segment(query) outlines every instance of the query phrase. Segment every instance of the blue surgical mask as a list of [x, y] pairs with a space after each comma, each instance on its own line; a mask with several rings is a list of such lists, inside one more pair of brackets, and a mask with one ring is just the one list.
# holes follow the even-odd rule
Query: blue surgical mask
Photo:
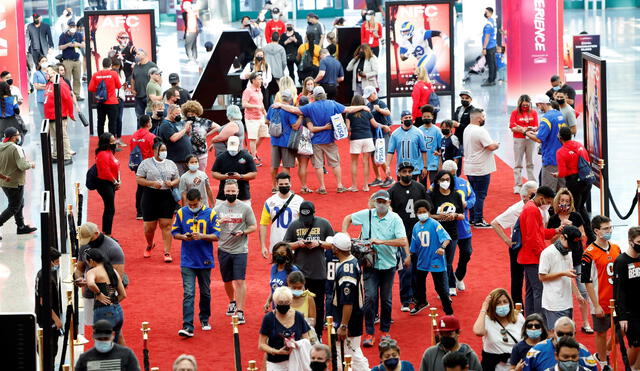
[[167, 157], [167, 151], [160, 151], [158, 155], [161, 160], [165, 160]]
[[238, 153], [238, 151], [229, 150], [228, 152], [230, 155], [235, 157]]
[[197, 164], [189, 164], [188, 166], [189, 170], [194, 172], [199, 169], [199, 165]]
[[558, 85], [559, 86], [555, 86], [551, 88], [555, 91], [557, 91], [562, 87]]
[[51, 267], [51, 271], [58, 271], [60, 266], [59, 265], [55, 265]]
[[576, 371], [578, 368], [578, 361], [558, 361], [558, 365], [560, 370], [563, 371]]
[[429, 214], [427, 213], [421, 213], [423, 214], [418, 214], [417, 216], [419, 220], [419, 221], [424, 222], [429, 218]]
[[607, 232], [603, 234], [602, 238], [607, 241], [609, 241], [610, 240], [612, 236], [612, 232]]
[[497, 316], [502, 317], [503, 317], [507, 316], [510, 312], [511, 310], [509, 304], [506, 304], [502, 305], [497, 305], [495, 311]]
[[95, 340], [95, 342], [94, 346], [97, 351], [101, 353], [107, 353], [107, 352], [111, 351], [114, 346], [114, 345], [113, 341], [105, 341]]
[[299, 297], [303, 295], [304, 291], [305, 290], [291, 290], [291, 291], [293, 295], [294, 296]]
[[527, 336], [532, 339], [538, 339], [540, 338], [542, 334], [542, 330], [540, 329], [527, 329], [526, 332]]
[[201, 207], [191, 208], [190, 206], [189, 209], [192, 213], [196, 213], [200, 211], [201, 209]]

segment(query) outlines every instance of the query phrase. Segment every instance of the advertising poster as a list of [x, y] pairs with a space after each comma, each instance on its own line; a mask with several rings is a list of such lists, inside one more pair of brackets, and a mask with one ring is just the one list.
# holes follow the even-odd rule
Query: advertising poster
[[23, 2], [14, 0], [0, 0], [0, 71], [10, 71], [14, 80], [14, 86], [18, 87], [21, 91], [24, 101], [28, 103], [28, 93], [27, 64], [26, 57], [27, 53], [25, 45], [25, 32]]
[[600, 35], [578, 35], [573, 37], [573, 68], [582, 68], [582, 53], [589, 53], [596, 56], [600, 56]]
[[435, 91], [439, 94], [453, 94], [452, 74], [453, 58], [450, 42], [450, 38], [453, 32], [452, 27], [452, 4], [447, 1], [427, 1], [395, 2], [387, 1], [386, 7], [388, 23], [387, 30], [387, 78], [387, 87], [388, 95], [393, 97], [410, 96], [416, 80], [415, 71], [417, 67], [425, 68], [428, 72]]
[[107, 57], [120, 60], [127, 83], [125, 90], [127, 91], [125, 104], [129, 106], [133, 105], [135, 100], [129, 89], [129, 84], [135, 62], [137, 50], [142, 49], [149, 53], [152, 60], [156, 60], [155, 42], [153, 42], [153, 29], [154, 25], [153, 10], [123, 10], [121, 11], [89, 11], [85, 13], [88, 26], [85, 30], [86, 36], [87, 74], [89, 80], [93, 72], [102, 69], [102, 60]]
[[599, 181], [600, 169], [598, 165], [600, 159], [604, 159], [607, 164], [606, 101], [606, 67], [605, 62], [588, 54], [584, 54], [583, 66], [584, 96], [584, 145], [589, 154], [592, 167], [597, 176], [596, 186], [600, 187]]

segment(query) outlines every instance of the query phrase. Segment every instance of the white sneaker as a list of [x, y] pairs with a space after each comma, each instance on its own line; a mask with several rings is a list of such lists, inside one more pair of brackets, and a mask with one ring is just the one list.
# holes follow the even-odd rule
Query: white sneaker
[[456, 288], [450, 288], [449, 291], [449, 296], [457, 296], [457, 292]]
[[457, 290], [461, 291], [465, 291], [466, 287], [463, 281], [456, 278], [456, 286]]
[[411, 310], [410, 306], [407, 304], [403, 304], [401, 307], [401, 312], [410, 312]]
[[210, 331], [212, 329], [211, 325], [210, 325], [207, 320], [207, 322], [202, 322], [202, 330], [205, 331]]

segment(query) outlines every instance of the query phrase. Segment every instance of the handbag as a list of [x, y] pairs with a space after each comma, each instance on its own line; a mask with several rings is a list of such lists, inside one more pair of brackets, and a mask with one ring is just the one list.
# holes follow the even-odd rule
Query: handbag
[[[173, 198], [176, 203], [178, 203], [182, 200], [182, 196], [181, 193], [177, 187], [173, 187], [170, 189]], [[158, 171], [160, 175], [164, 182], [164, 177], [161, 170], [160, 170], [155, 162], [153, 162], [154, 165]]]
[[311, 132], [305, 127], [301, 127], [302, 132], [300, 135], [299, 143], [297, 151], [301, 155], [305, 155], [309, 156], [313, 155], [313, 147], [311, 141]]
[[297, 153], [301, 135], [303, 131], [303, 127], [301, 127], [297, 130], [292, 130], [290, 134], [288, 144], [287, 142], [287, 147], [289, 150], [296, 151]]
[[378, 126], [376, 133], [376, 137], [374, 145], [375, 145], [374, 154], [374, 162], [380, 165], [386, 163], [386, 145], [382, 129]]

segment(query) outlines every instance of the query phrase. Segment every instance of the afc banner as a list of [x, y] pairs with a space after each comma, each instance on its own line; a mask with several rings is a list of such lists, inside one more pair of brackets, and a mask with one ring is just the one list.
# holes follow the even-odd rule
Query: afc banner
[[9, 71], [12, 75], [14, 82], [14, 86], [19, 88], [27, 104], [28, 85], [26, 52], [23, 0], [0, 0], [0, 71]]

